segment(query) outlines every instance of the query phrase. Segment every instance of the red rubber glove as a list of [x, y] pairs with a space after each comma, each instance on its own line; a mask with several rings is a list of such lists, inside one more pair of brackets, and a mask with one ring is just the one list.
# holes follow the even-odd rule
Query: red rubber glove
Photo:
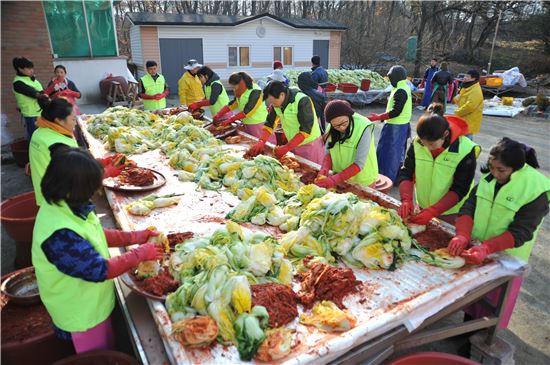
[[145, 243], [152, 237], [158, 236], [159, 232], [152, 230], [129, 231], [125, 231], [113, 229], [104, 229], [104, 231], [107, 241], [109, 247], [119, 247], [128, 246], [134, 244], [141, 244]]
[[199, 101], [188, 105], [188, 110], [192, 112], [204, 106], [208, 106], [212, 104], [210, 102], [208, 99], [204, 99], [204, 100]]
[[160, 100], [164, 98], [164, 96], [165, 98], [164, 93], [157, 93], [159, 94], [155, 94], [153, 97], [154, 100]]
[[454, 256], [459, 256], [468, 245], [471, 239], [471, 234], [473, 226], [473, 220], [471, 216], [467, 215], [462, 215], [457, 218], [455, 224], [456, 232], [454, 237], [450, 241], [447, 248], [450, 254]]
[[305, 140], [305, 138], [304, 134], [299, 132], [286, 144], [282, 146], [276, 146], [274, 152], [275, 156], [279, 159], [284, 156], [284, 155], [298, 146]]
[[475, 246], [462, 253], [461, 256], [465, 259], [467, 264], [482, 264], [486, 257], [490, 254], [512, 248], [515, 246], [515, 240], [513, 236], [509, 231], [506, 231], [500, 235], [487, 240], [483, 241], [481, 245]]
[[328, 154], [325, 154], [321, 167], [319, 171], [318, 176], [328, 176], [328, 174], [332, 167], [332, 161], [330, 153], [326, 153]]
[[322, 178], [317, 178], [314, 182], [314, 184], [320, 187], [328, 189], [333, 188], [337, 186], [337, 182], [332, 175], [328, 177]]
[[53, 82], [44, 90], [44, 94], [48, 95], [52, 93], [55, 89], [55, 86], [61, 82], [61, 80], [55, 78], [51, 81]]
[[155, 95], [149, 95], [145, 93], [141, 93], [140, 95], [139, 93], [140, 98], [144, 99], [145, 100], [155, 100]]
[[232, 110], [226, 104], [213, 118], [213, 122], [217, 122], [222, 119], [222, 117], [226, 114]]
[[343, 183], [359, 173], [361, 169], [358, 164], [353, 163], [345, 169], [343, 170], [339, 173], [332, 176], [331, 177], [332, 179], [336, 181], [337, 185]]
[[404, 219], [408, 218], [414, 209], [413, 198], [413, 193], [414, 185], [412, 181], [408, 180], [404, 180], [400, 183], [399, 188], [401, 200], [401, 204], [397, 210], [400, 217]]
[[315, 181], [315, 184], [321, 187], [328, 188], [332, 188], [346, 181], [356, 175], [361, 171], [360, 167], [357, 164], [353, 163], [345, 169], [339, 173], [332, 176], [326, 178], [322, 178]]
[[234, 115], [228, 118], [222, 122], [221, 123], [222, 126], [226, 126], [234, 122], [234, 121], [241, 120], [246, 117], [246, 114], [244, 112], [240, 112], [240, 113]]
[[111, 258], [107, 262], [107, 275], [106, 279], [111, 279], [119, 276], [131, 269], [137, 266], [140, 262], [154, 260], [159, 260], [163, 258], [163, 248], [152, 243], [147, 243], [136, 248], [121, 255]]
[[123, 169], [115, 167], [109, 164], [104, 169], [104, 178], [115, 177], [117, 176], [121, 173]]
[[112, 161], [114, 157], [114, 155], [113, 155], [102, 158], [97, 158], [97, 162], [98, 160], [102, 165], [104, 167], [108, 166]]
[[64, 90], [60, 93], [64, 96], [66, 96], [74, 98], [80, 98], [81, 94], [78, 92], [68, 89]]
[[417, 216], [411, 217], [410, 221], [415, 224], [426, 225], [432, 218], [437, 217], [458, 203], [460, 197], [453, 191], [448, 191], [439, 201], [430, 207], [423, 209]]
[[434, 217], [438, 216], [437, 211], [430, 207], [429, 208], [423, 209], [416, 215], [413, 216], [409, 218], [409, 222], [420, 225], [427, 225]]
[[267, 139], [271, 136], [271, 132], [268, 130], [264, 128], [260, 137], [259, 142], [258, 142], [249, 149], [246, 154], [251, 157], [254, 157], [262, 153], [263, 153]]
[[389, 119], [390, 119], [389, 114], [390, 113], [376, 114], [373, 113], [366, 117], [371, 121], [383, 121]]

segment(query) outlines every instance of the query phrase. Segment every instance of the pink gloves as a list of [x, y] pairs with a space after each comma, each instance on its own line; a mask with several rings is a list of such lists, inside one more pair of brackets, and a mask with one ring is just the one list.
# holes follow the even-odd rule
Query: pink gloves
[[120, 247], [127, 246], [135, 244], [142, 244], [147, 242], [151, 237], [155, 237], [159, 235], [159, 232], [152, 230], [129, 231], [125, 231], [113, 229], [104, 229], [104, 231], [107, 241], [109, 247]]
[[111, 279], [119, 276], [131, 269], [137, 266], [140, 262], [154, 260], [160, 260], [163, 256], [163, 248], [151, 243], [141, 245], [137, 248], [118, 256], [112, 258], [107, 261], [107, 279]]

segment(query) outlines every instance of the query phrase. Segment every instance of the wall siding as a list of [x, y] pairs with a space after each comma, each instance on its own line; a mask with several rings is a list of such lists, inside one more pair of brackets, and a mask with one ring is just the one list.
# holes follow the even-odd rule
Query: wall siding
[[[230, 74], [241, 70], [248, 72], [255, 78], [265, 77], [272, 72], [273, 52], [273, 46], [293, 46], [293, 66], [284, 66], [288, 69], [295, 68], [305, 69], [309, 67], [313, 49], [313, 39], [323, 39], [330, 40], [330, 31], [301, 29], [296, 29], [268, 18], [263, 18], [233, 27], [191, 26], [158, 26], [158, 38], [203, 38], [204, 63], [208, 65], [228, 65], [228, 46], [249, 46], [251, 66], [247, 67], [235, 67], [215, 68], [221, 79], [226, 80]], [[256, 29], [261, 23], [266, 30], [265, 38], [259, 38], [256, 33]], [[254, 67], [255, 64], [262, 67]]]
[[341, 38], [342, 32], [338, 31], [330, 31], [329, 52], [329, 58], [328, 67], [333, 68], [340, 69], [341, 60], [340, 55], [341, 57]]
[[[142, 66], [144, 70], [144, 64], [149, 60], [153, 60], [157, 62], [158, 66], [159, 72], [162, 72], [161, 67], [160, 51], [158, 29], [157, 27], [146, 27], [142, 26], [140, 30], [141, 30], [141, 42], [143, 58], [142, 59]], [[139, 76], [141, 77], [144, 72]]]
[[[8, 143], [14, 140], [25, 136], [25, 129], [19, 113], [16, 109], [17, 105], [12, 90], [12, 84], [15, 73], [12, 64], [13, 57], [23, 56], [31, 60], [34, 64], [35, 76], [45, 88], [54, 75], [53, 70], [52, 53], [45, 16], [41, 2], [33, 1], [23, 1], [11, 2], [1, 1], [1, 37], [2, 49], [1, 72], [1, 83], [2, 87], [1, 96], [2, 144]], [[32, 20], [32, 26], [30, 26], [29, 20]]]
[[142, 45], [140, 27], [132, 24], [130, 32], [130, 43], [132, 60], [136, 65], [141, 66], [144, 64], [143, 57]]

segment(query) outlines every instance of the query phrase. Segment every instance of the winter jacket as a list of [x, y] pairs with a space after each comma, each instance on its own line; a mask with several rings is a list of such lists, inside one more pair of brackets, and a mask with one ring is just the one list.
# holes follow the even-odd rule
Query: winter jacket
[[322, 129], [324, 132], [326, 124], [324, 112], [324, 109], [327, 103], [326, 96], [317, 90], [318, 84], [314, 81], [310, 72], [304, 72], [299, 75], [297, 80], [298, 86], [303, 93], [310, 97], [313, 102], [316, 113], [320, 119]]
[[468, 134], [475, 134], [479, 133], [482, 121], [483, 107], [483, 94], [479, 82], [474, 82], [473, 84], [467, 85], [463, 85], [459, 93], [459, 96], [455, 97], [454, 101], [458, 106], [455, 112], [456, 115], [466, 120], [469, 127]]
[[203, 90], [202, 85], [198, 77], [192, 74], [188, 71], [186, 71], [183, 76], [179, 79], [178, 84], [178, 93], [181, 106], [182, 105], [188, 105], [195, 102], [202, 100], [205, 98]]

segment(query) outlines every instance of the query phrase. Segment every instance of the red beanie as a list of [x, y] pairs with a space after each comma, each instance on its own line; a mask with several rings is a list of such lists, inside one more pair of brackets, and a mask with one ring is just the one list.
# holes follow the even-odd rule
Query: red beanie
[[334, 100], [329, 102], [326, 106], [324, 111], [327, 123], [336, 117], [345, 116], [351, 117], [354, 113], [354, 111], [348, 101], [342, 100]]
[[283, 66], [282, 62], [277, 60], [273, 62], [273, 68], [274, 70], [280, 68], [281, 68], [282, 70]]

